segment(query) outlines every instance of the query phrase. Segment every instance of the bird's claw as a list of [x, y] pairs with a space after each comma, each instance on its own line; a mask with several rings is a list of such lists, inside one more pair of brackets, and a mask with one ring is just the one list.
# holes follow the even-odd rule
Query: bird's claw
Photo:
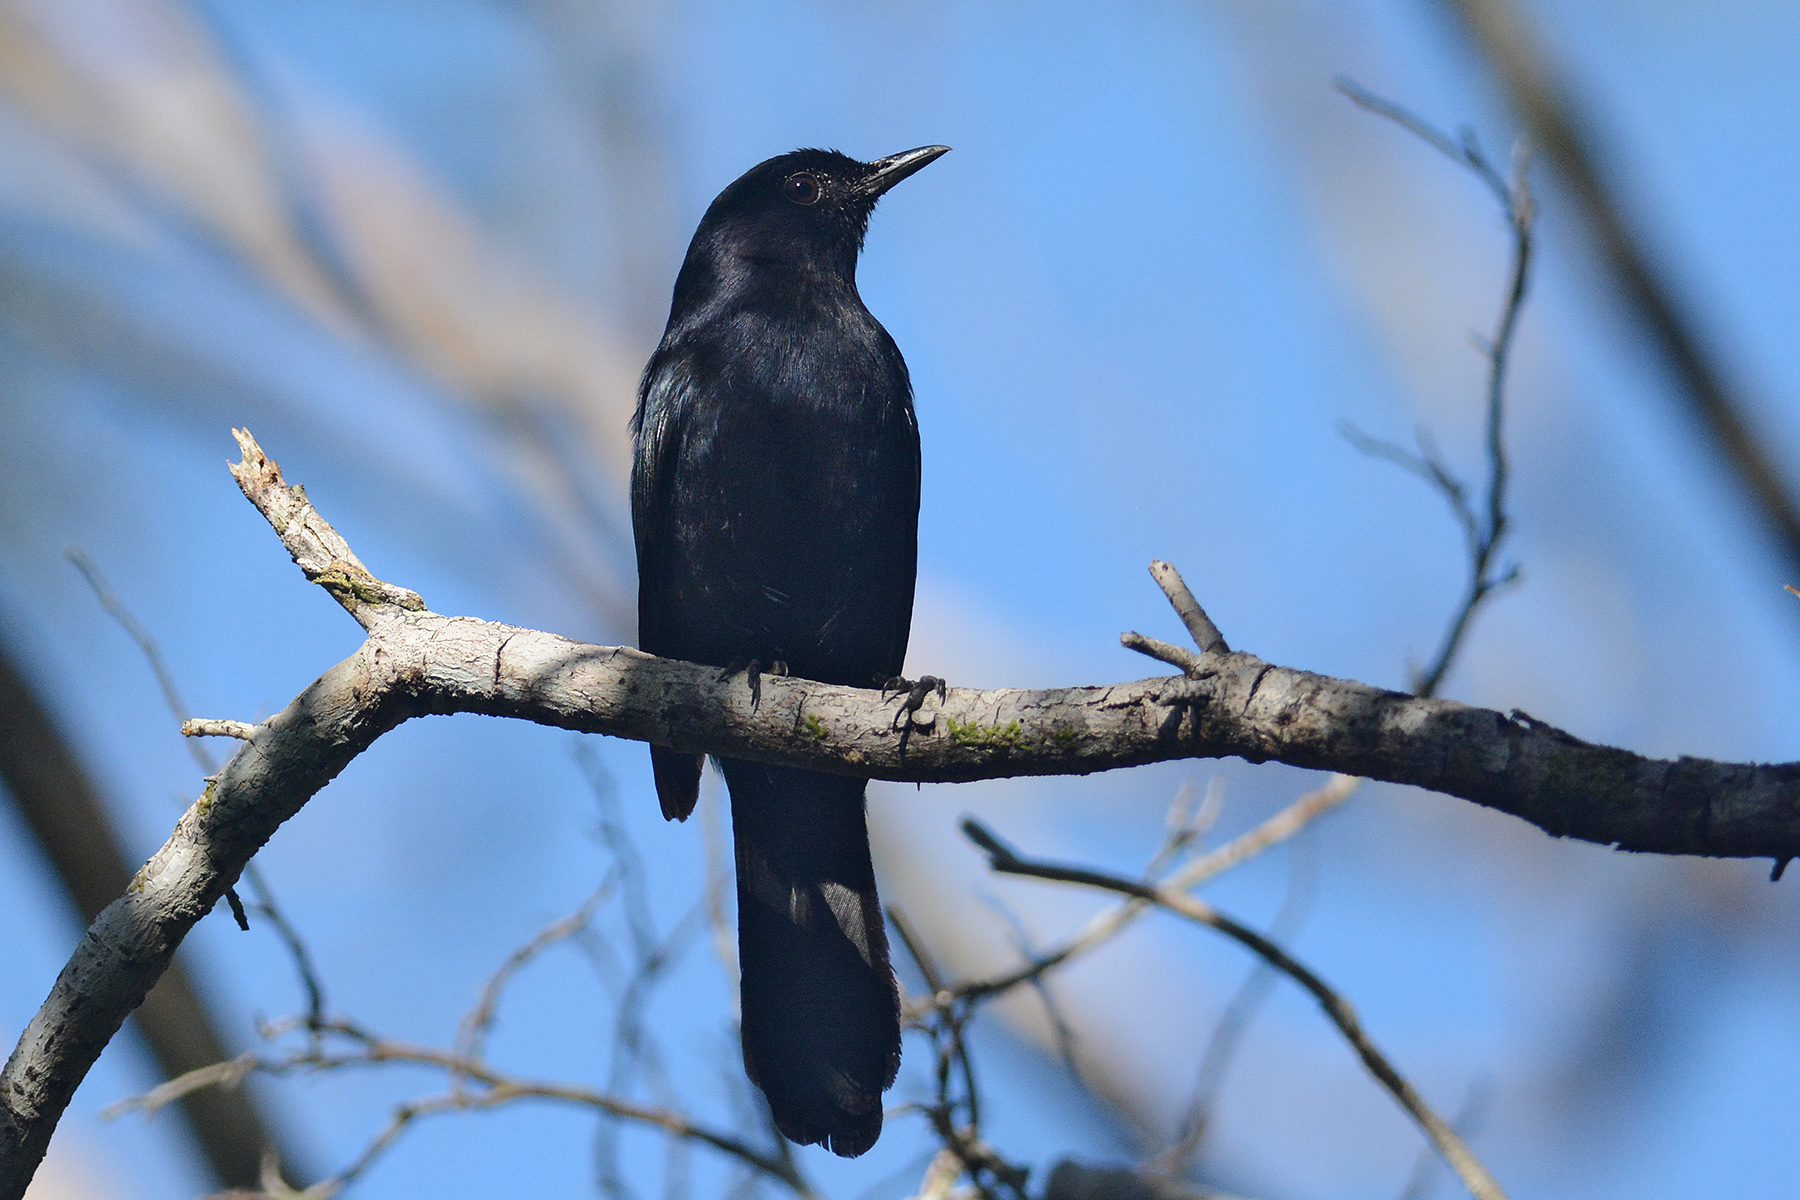
[[781, 677], [786, 677], [789, 673], [788, 664], [783, 660], [774, 660], [765, 672], [761, 659], [751, 658], [746, 660], [735, 659], [721, 671], [719, 678], [723, 682], [741, 671], [745, 674], [749, 687], [753, 709], [759, 707], [761, 696], [761, 678], [763, 674]]
[[947, 697], [947, 682], [942, 678], [930, 675], [922, 675], [914, 682], [898, 676], [878, 680], [881, 684], [881, 694], [884, 702], [892, 695], [904, 696], [900, 709], [894, 717], [893, 726], [897, 728], [919, 711], [928, 697], [935, 692], [941, 705]]

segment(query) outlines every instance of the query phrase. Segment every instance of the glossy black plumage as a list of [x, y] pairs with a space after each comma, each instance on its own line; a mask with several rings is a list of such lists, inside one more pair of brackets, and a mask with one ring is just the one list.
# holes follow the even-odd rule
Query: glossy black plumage
[[[703, 216], [677, 280], [669, 324], [640, 387], [632, 495], [640, 578], [640, 645], [658, 655], [726, 666], [785, 663], [793, 676], [857, 686], [900, 673], [908, 640], [915, 577], [920, 458], [908, 374], [898, 349], [856, 293], [855, 270], [870, 211], [883, 191], [944, 152], [930, 146], [867, 164], [828, 150], [800, 150], [759, 164], [723, 191]], [[899, 1063], [899, 1007], [869, 855], [861, 780], [725, 760], [736, 846], [745, 1064], [788, 1138], [854, 1156], [873, 1144], [881, 1129], [881, 1096]], [[664, 816], [685, 819], [697, 799], [700, 757], [651, 749]]]

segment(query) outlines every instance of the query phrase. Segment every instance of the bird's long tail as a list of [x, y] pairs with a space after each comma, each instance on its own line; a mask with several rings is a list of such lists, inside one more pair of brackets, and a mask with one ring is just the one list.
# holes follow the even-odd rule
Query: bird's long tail
[[872, 870], [861, 780], [738, 761], [722, 762], [731, 797], [736, 853], [743, 1049], [747, 1074], [765, 1093], [780, 1132], [799, 1144], [823, 1144], [842, 1157], [858, 1156], [875, 1143], [882, 1126], [882, 1094], [894, 1080], [900, 1057], [899, 1000]]

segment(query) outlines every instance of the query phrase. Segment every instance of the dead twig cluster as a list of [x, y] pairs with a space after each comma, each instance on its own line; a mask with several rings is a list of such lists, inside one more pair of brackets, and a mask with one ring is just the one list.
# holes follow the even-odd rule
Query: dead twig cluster
[[[616, 858], [598, 887], [570, 914], [551, 923], [510, 953], [482, 985], [475, 1004], [461, 1019], [453, 1046], [441, 1049], [384, 1036], [348, 1017], [327, 1015], [303, 942], [296, 935], [290, 947], [313, 1004], [306, 1013], [262, 1026], [263, 1039], [275, 1045], [297, 1038], [297, 1043], [262, 1054], [252, 1053], [190, 1072], [108, 1109], [109, 1117], [136, 1110], [147, 1115], [202, 1088], [235, 1086], [251, 1075], [280, 1077], [402, 1065], [440, 1070], [445, 1089], [396, 1104], [385, 1123], [348, 1164], [298, 1192], [282, 1182], [280, 1163], [265, 1164], [263, 1190], [274, 1200], [328, 1200], [361, 1179], [419, 1119], [449, 1113], [485, 1110], [522, 1101], [546, 1101], [599, 1113], [596, 1183], [611, 1196], [630, 1197], [611, 1134], [626, 1124], [662, 1131], [671, 1147], [670, 1180], [677, 1184], [685, 1175], [680, 1155], [688, 1145], [704, 1145], [726, 1156], [754, 1176], [774, 1182], [806, 1200], [816, 1195], [786, 1143], [768, 1130], [759, 1145], [753, 1136], [695, 1119], [682, 1110], [661, 1068], [660, 1054], [643, 1023], [644, 1005], [661, 975], [692, 941], [699, 924], [692, 912], [668, 933], [657, 937], [649, 912], [640, 862], [620, 829], [602, 834]], [[528, 1078], [496, 1067], [487, 1056], [487, 1039], [497, 1020], [506, 990], [519, 973], [556, 946], [586, 939], [588, 952], [615, 995], [614, 1040], [606, 1087]], [[597, 915], [616, 900], [634, 946], [626, 959], [619, 959], [594, 927]], [[632, 1098], [640, 1076], [648, 1073], [656, 1102]]]

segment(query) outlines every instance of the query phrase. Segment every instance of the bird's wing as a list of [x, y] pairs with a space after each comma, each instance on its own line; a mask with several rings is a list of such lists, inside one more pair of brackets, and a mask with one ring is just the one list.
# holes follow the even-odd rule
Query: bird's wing
[[635, 451], [631, 485], [631, 497], [639, 576], [639, 646], [650, 653], [669, 654], [660, 620], [672, 599], [670, 570], [677, 540], [670, 506], [680, 445], [680, 417], [692, 406], [692, 375], [682, 357], [659, 351], [646, 368], [638, 409], [634, 417]]
[[[674, 457], [679, 453], [681, 417], [690, 408], [692, 375], [679, 358], [659, 353], [647, 368], [633, 425], [635, 448], [631, 492], [639, 575], [639, 646], [649, 653], [681, 655], [682, 648], [670, 646], [664, 620], [673, 598], [670, 570], [677, 540], [670, 506], [675, 470]], [[651, 750], [658, 795], [666, 819], [685, 820], [697, 803], [702, 757], [653, 746]]]

